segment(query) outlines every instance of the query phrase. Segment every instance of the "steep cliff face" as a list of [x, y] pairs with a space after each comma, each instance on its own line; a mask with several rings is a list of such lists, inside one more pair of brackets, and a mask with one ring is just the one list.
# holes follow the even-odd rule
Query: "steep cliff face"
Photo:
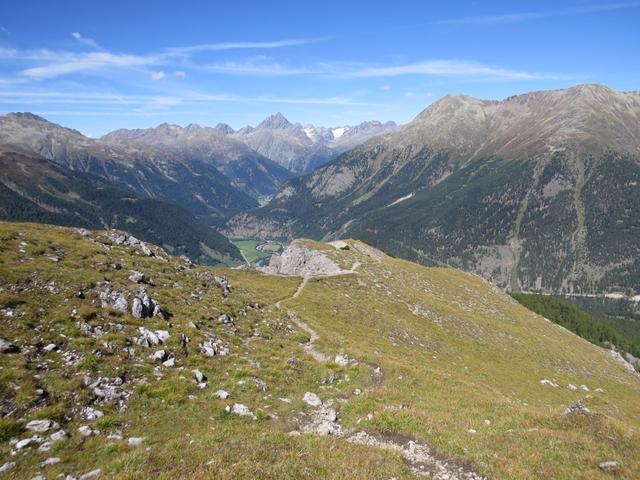
[[621, 93], [600, 85], [583, 85], [565, 90], [535, 92], [498, 101], [484, 101], [462, 95], [445, 97], [425, 110], [413, 122], [393, 132], [366, 142], [307, 176], [286, 182], [270, 204], [249, 215], [230, 220], [229, 229], [253, 229], [257, 234], [278, 224], [280, 237], [306, 236], [329, 239], [350, 236], [362, 238], [393, 254], [428, 264], [447, 264], [476, 272], [509, 289], [578, 292], [635, 289], [640, 277], [640, 157], [640, 93]]

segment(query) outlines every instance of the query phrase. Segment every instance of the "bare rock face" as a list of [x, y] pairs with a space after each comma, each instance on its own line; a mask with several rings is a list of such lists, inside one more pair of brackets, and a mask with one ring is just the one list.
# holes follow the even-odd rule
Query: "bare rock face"
[[312, 249], [307, 247], [302, 240], [294, 240], [283, 252], [280, 256], [272, 256], [269, 265], [263, 268], [264, 273], [274, 274], [300, 276], [333, 275], [343, 273], [343, 270], [339, 266], [320, 251]]

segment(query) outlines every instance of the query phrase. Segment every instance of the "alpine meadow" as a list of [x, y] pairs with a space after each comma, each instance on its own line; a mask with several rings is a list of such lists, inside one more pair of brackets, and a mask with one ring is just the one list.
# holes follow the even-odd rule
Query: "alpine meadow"
[[178, 479], [441, 480], [640, 479], [640, 152], [640, 3], [573, 0], [373, 3], [359, 1], [300, 4], [281, 2], [95, 2], [29, 0], [0, 4], [0, 480]]

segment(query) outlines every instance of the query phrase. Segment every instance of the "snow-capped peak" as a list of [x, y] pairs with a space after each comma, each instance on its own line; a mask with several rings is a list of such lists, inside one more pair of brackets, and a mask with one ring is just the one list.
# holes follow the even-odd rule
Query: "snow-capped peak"
[[332, 129], [332, 132], [334, 139], [338, 139], [339, 138], [346, 132], [347, 128], [348, 127], [340, 127]]

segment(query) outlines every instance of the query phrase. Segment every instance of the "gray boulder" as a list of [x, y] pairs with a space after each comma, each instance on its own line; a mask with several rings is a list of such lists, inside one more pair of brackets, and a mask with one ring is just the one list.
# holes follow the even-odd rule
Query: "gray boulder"
[[11, 342], [8, 341], [0, 338], [0, 352], [5, 354], [10, 353], [18, 353], [20, 352], [20, 348]]
[[128, 277], [130, 281], [134, 282], [135, 283], [144, 283], [146, 279], [145, 274], [141, 272], [137, 271], [132, 271], [132, 274]]
[[60, 427], [56, 422], [46, 419], [41, 420], [34, 420], [29, 422], [25, 427], [27, 429], [34, 432], [41, 433], [46, 432], [51, 429], [56, 429]]
[[128, 309], [128, 302], [125, 292], [108, 289], [99, 293], [102, 308], [110, 308], [119, 312], [126, 313]]

